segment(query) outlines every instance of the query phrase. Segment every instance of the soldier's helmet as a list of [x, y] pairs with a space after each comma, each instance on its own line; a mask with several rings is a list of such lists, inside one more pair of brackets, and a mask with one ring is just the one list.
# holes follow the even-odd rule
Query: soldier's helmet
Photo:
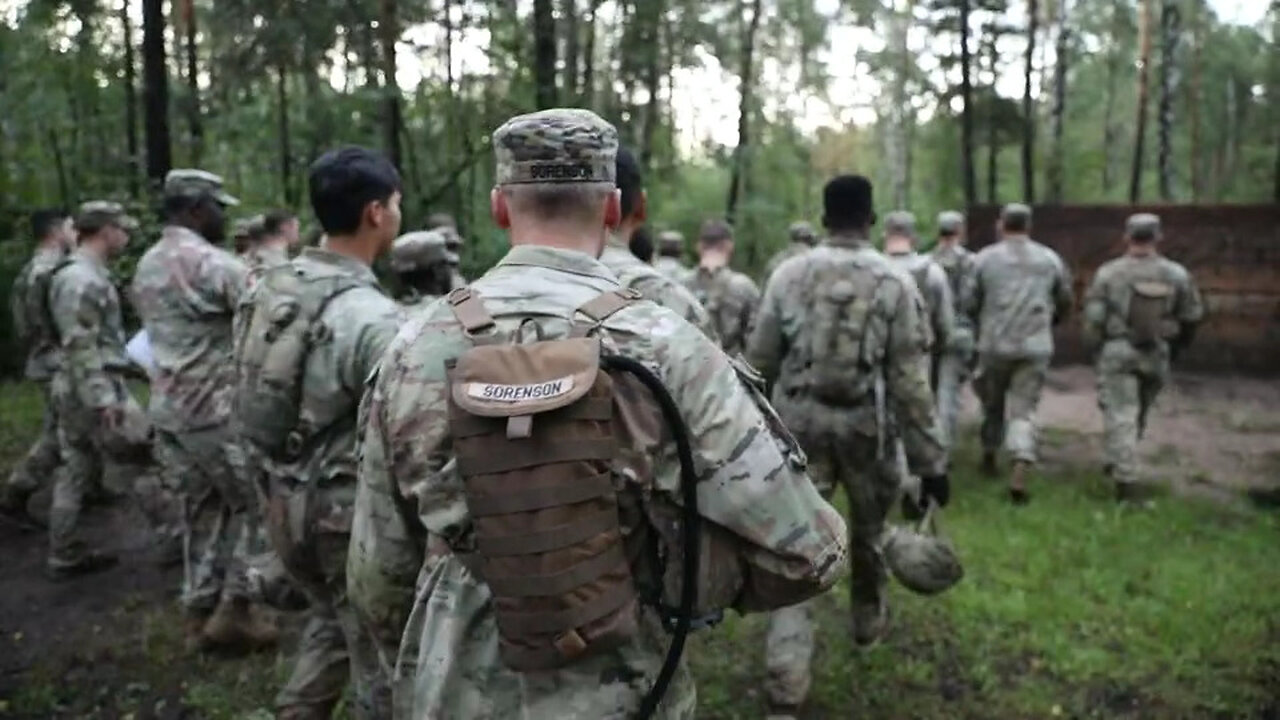
[[945, 538], [938, 534], [935, 518], [937, 506], [932, 503], [917, 527], [892, 527], [881, 540], [881, 552], [889, 569], [901, 584], [916, 593], [930, 595], [941, 593], [959, 582], [964, 574], [963, 567], [951, 543]]
[[813, 227], [809, 222], [803, 221], [792, 222], [789, 228], [789, 233], [790, 239], [794, 242], [802, 242], [809, 245], [814, 245], [817, 241], [817, 235]]
[[411, 232], [399, 237], [393, 243], [389, 258], [392, 271], [398, 273], [406, 273], [440, 264], [454, 266], [458, 265], [458, 256], [449, 246], [449, 235], [440, 229]]
[[678, 231], [672, 230], [662, 231], [658, 236], [658, 243], [659, 249], [662, 253], [667, 254], [677, 255], [683, 252], [685, 241], [683, 234]]

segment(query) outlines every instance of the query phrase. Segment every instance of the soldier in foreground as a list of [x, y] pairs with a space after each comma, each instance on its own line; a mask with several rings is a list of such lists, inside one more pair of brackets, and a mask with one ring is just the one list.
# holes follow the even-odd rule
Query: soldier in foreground
[[931, 332], [930, 359], [930, 373], [931, 385], [936, 386], [936, 370], [943, 353], [950, 347], [955, 324], [953, 299], [945, 271], [928, 257], [915, 251], [918, 240], [915, 218], [911, 212], [895, 211], [886, 216], [884, 248], [885, 254], [894, 265], [911, 277], [925, 304]]
[[[352, 503], [355, 495], [357, 412], [365, 381], [400, 325], [400, 308], [381, 289], [370, 265], [391, 247], [400, 228], [400, 177], [391, 162], [377, 152], [353, 147], [328, 152], [311, 167], [309, 183], [312, 207], [327, 236], [322, 247], [305, 249], [297, 259], [267, 271], [249, 296], [245, 338], [237, 347], [239, 425], [267, 466], [271, 542], [288, 572], [308, 596], [308, 622], [303, 632], [293, 673], [277, 699], [277, 719], [329, 718], [352, 676], [355, 680], [355, 717], [382, 718], [390, 710], [372, 647], [346, 601], [346, 573]], [[295, 307], [292, 319], [282, 324], [276, 311], [280, 307]], [[325, 340], [317, 345], [304, 340], [319, 333]]]
[[683, 262], [685, 240], [683, 234], [674, 230], [666, 230], [657, 235], [657, 256], [653, 262], [654, 268], [660, 273], [668, 278], [677, 282], [684, 283], [691, 271]]
[[710, 220], [703, 224], [699, 237], [699, 267], [687, 277], [685, 283], [710, 317], [723, 349], [731, 356], [744, 353], [751, 334], [760, 300], [760, 292], [753, 280], [729, 267], [734, 251], [734, 241], [731, 227], [726, 222]]
[[966, 315], [960, 311], [961, 288], [974, 270], [974, 255], [965, 248], [965, 216], [957, 211], [944, 211], [938, 215], [939, 235], [935, 247], [929, 256], [946, 274], [953, 304], [954, 323], [951, 339], [938, 359], [934, 381], [934, 386], [941, 426], [948, 449], [954, 446], [961, 391], [968, 379], [971, 369], [975, 344], [973, 331]]
[[[888, 511], [898, 495], [901, 480], [896, 443], [902, 443], [910, 470], [921, 477], [922, 503], [947, 504], [950, 486], [928, 378], [928, 321], [911, 279], [872, 247], [868, 235], [874, 219], [871, 184], [862, 176], [839, 176], [824, 188], [824, 224], [830, 236], [820, 247], [783, 263], [769, 281], [747, 357], [773, 387], [774, 406], [808, 455], [813, 479], [826, 498], [842, 485], [849, 499], [851, 590], [854, 638], [859, 647], [875, 643], [887, 630], [889, 615], [885, 599], [886, 569], [877, 546]], [[767, 637], [767, 689], [773, 718], [795, 718], [809, 691], [813, 633], [812, 606], [804, 604], [773, 611]]]
[[1160, 255], [1157, 246], [1161, 238], [1160, 218], [1152, 214], [1131, 215], [1126, 224], [1127, 254], [1102, 265], [1095, 275], [1085, 298], [1083, 323], [1086, 345], [1094, 354], [1098, 378], [1098, 399], [1104, 422], [1106, 473], [1116, 484], [1117, 499], [1123, 502], [1143, 499], [1137, 485], [1136, 448], [1146, 426], [1149, 410], [1169, 376], [1171, 360], [1189, 345], [1204, 312], [1200, 295], [1192, 277], [1183, 266]]
[[621, 218], [616, 229], [608, 234], [605, 246], [599, 257], [600, 262], [614, 274], [622, 287], [637, 291], [647, 299], [670, 309], [714, 339], [716, 330], [708, 313], [689, 290], [635, 257], [628, 245], [629, 239], [635, 230], [641, 227], [647, 218], [647, 197], [644, 191], [640, 167], [630, 149], [620, 147], [617, 151], [615, 170], [616, 184], [620, 193], [620, 206]]
[[[146, 252], [137, 265], [132, 287], [133, 302], [150, 338], [155, 364], [150, 400], [150, 416], [156, 430], [156, 450], [170, 491], [181, 499], [186, 568], [182, 600], [186, 615], [188, 647], [244, 650], [274, 643], [276, 630], [251, 608], [244, 581], [245, 556], [255, 542], [251, 510], [255, 492], [244, 482], [248, 475], [238, 466], [241, 456], [230, 423], [234, 377], [232, 320], [246, 283], [246, 265], [219, 246], [225, 234], [225, 209], [239, 202], [223, 190], [221, 177], [201, 170], [171, 170], [163, 183], [165, 225], [160, 239]], [[194, 551], [192, 536], [197, 529], [203, 534], [198, 558]]]
[[1030, 238], [1031, 208], [1021, 204], [1009, 204], [1002, 210], [997, 229], [999, 241], [976, 254], [974, 271], [962, 292], [962, 309], [978, 332], [978, 366], [974, 386], [983, 408], [982, 436], [984, 473], [996, 475], [996, 453], [1002, 442], [1014, 460], [1007, 488], [1013, 504], [1028, 503], [1027, 474], [1036, 461], [1037, 429], [1035, 415], [1053, 350], [1052, 327], [1067, 317], [1072, 305], [1071, 276], [1056, 252]]
[[[51, 387], [58, 409], [62, 470], [57, 474], [50, 513], [47, 570], [51, 578], [58, 579], [105, 569], [116, 563], [115, 556], [89, 547], [77, 536], [76, 527], [87, 491], [101, 471], [106, 448], [117, 436], [133, 433], [133, 441], [145, 445], [147, 429], [143, 413], [126, 386], [126, 375], [132, 367], [126, 353], [120, 301], [108, 269], [109, 263], [123, 252], [138, 225], [118, 203], [100, 201], [83, 204], [75, 220], [79, 248], [49, 274], [49, 308], [60, 343], [61, 359]], [[143, 475], [133, 471], [128, 475], [139, 481]]]
[[450, 247], [449, 234], [438, 229], [412, 232], [396, 238], [391, 247], [389, 258], [390, 269], [397, 275], [401, 289], [398, 301], [406, 305], [419, 305], [449, 293], [454, 287], [458, 257]]
[[58, 365], [58, 336], [48, 305], [48, 275], [62, 262], [74, 245], [74, 234], [70, 218], [62, 210], [41, 210], [31, 215], [32, 228], [37, 244], [34, 254], [15, 279], [11, 297], [11, 309], [16, 336], [22, 347], [28, 348], [24, 377], [40, 385], [45, 404], [40, 435], [0, 490], [0, 513], [22, 525], [33, 528], [41, 524], [27, 512], [27, 504], [31, 496], [47, 478], [53, 477], [61, 462], [57, 409], [50, 392], [50, 384]]
[[790, 240], [789, 245], [774, 255], [767, 263], [765, 273], [765, 283], [767, 286], [769, 280], [778, 267], [787, 260], [808, 251], [818, 243], [818, 236], [811, 224], [804, 221], [798, 221], [791, 224], [788, 232]]
[[[681, 556], [668, 542], [679, 527], [680, 466], [672, 436], [687, 437], [692, 445], [697, 505], [715, 550], [704, 554], [697, 583], [718, 589], [699, 596], [704, 608], [728, 602], [741, 611], [762, 610], [802, 601], [832, 586], [844, 567], [844, 524], [805, 476], [803, 459], [765, 403], [707, 337], [676, 314], [625, 291], [596, 257], [622, 215], [614, 182], [617, 131], [591, 112], [561, 109], [513, 118], [494, 133], [498, 185], [491, 196], [494, 220], [510, 234], [512, 250], [486, 275], [409, 322], [390, 346], [363, 402], [360, 476], [348, 573], [352, 600], [381, 643], [383, 662], [396, 667], [396, 718], [634, 718], [663, 661], [666, 638], [654, 600], [665, 595], [656, 544], [671, 571]], [[687, 427], [666, 426], [635, 375], [600, 368], [600, 347], [653, 369]], [[692, 678], [680, 668], [655, 717], [692, 719], [695, 711]], [[484, 357], [513, 359], [522, 355], [549, 373], [572, 372], [573, 380], [534, 384], [519, 368], [488, 365]], [[529, 535], [518, 529], [527, 522], [561, 526], [558, 532]], [[623, 537], [639, 541], [631, 555], [622, 550]], [[511, 489], [526, 471], [536, 484]], [[599, 438], [583, 444], [562, 440]]]

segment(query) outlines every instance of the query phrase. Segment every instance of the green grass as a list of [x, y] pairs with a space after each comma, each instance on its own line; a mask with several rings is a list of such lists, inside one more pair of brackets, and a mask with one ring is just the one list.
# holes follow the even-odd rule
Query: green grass
[[[1034, 503], [1016, 511], [1005, 503], [999, 483], [977, 477], [972, 437], [967, 438], [956, 463], [953, 503], [942, 522], [963, 556], [967, 574], [962, 583], [940, 598], [922, 598], [892, 587], [893, 629], [887, 641], [865, 653], [851, 649], [845, 587], [819, 600], [818, 642], [807, 718], [1263, 718], [1280, 716], [1280, 517], [1207, 501], [1163, 497], [1148, 511], [1118, 509], [1089, 457], [1077, 467], [1051, 468], [1033, 482]], [[121, 662], [119, 696], [131, 682], [140, 703], [154, 703], [157, 696], [192, 707], [199, 718], [243, 718], [266, 706], [288, 663], [282, 656], [260, 656], [240, 663], [187, 657], [182, 651], [176, 616], [169, 608], [122, 609], [135, 620], [136, 632], [117, 652]], [[763, 716], [763, 616], [734, 618], [691, 641], [690, 656], [699, 687], [699, 718], [757, 718]], [[0, 470], [24, 448], [40, 421], [36, 395], [27, 387], [0, 386]], [[36, 716], [72, 701], [66, 694], [90, 692], [60, 683], [58, 668], [38, 668], [9, 707]]]

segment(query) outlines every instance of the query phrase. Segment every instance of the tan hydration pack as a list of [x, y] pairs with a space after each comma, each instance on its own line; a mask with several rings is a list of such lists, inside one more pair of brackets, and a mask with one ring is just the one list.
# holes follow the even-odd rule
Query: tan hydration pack
[[1166, 321], [1174, 288], [1170, 284], [1157, 281], [1135, 281], [1131, 286], [1128, 314], [1128, 323], [1130, 341], [1137, 349], [1150, 349], [1166, 338]]
[[873, 389], [878, 358], [867, 356], [875, 353], [865, 342], [876, 289], [880, 279], [873, 270], [855, 262], [815, 266], [809, 286], [813, 295], [807, 328], [810, 392], [815, 399], [832, 406], [845, 407], [864, 402]]

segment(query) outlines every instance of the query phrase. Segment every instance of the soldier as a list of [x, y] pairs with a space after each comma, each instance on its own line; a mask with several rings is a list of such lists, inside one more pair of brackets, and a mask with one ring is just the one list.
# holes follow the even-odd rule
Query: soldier
[[930, 349], [930, 371], [931, 385], [936, 385], [936, 371], [941, 355], [950, 345], [955, 324], [953, 301], [946, 273], [927, 256], [919, 254], [915, 249], [918, 238], [914, 214], [904, 211], [895, 211], [886, 216], [884, 250], [889, 260], [911, 277], [924, 302], [928, 316], [932, 342]]
[[[860, 647], [875, 643], [887, 629], [889, 616], [884, 591], [887, 573], [877, 546], [888, 511], [898, 495], [901, 478], [896, 451], [900, 441], [910, 470], [921, 477], [922, 503], [945, 505], [950, 499], [945, 457], [928, 382], [928, 321], [912, 280], [872, 247], [868, 236], [873, 217], [871, 183], [861, 176], [839, 176], [824, 188], [824, 225], [829, 235], [823, 245], [783, 263], [769, 281], [747, 358], [772, 385], [775, 407], [808, 455], [813, 479], [827, 498], [841, 485], [849, 498], [851, 589], [854, 640]], [[773, 719], [796, 717], [809, 689], [813, 636], [812, 607], [799, 604], [772, 613], [767, 636], [767, 690]]]
[[734, 251], [733, 231], [728, 224], [717, 220], [709, 220], [702, 225], [699, 238], [699, 266], [684, 282], [708, 313], [723, 348], [731, 356], [743, 353], [753, 328], [755, 316], [760, 300], [760, 291], [751, 278], [728, 267]]
[[[229, 422], [234, 375], [232, 318], [246, 285], [246, 266], [219, 246], [225, 233], [225, 209], [239, 202], [224, 191], [221, 177], [198, 169], [170, 170], [163, 187], [165, 225], [160, 238], [137, 263], [132, 289], [134, 304], [150, 338], [155, 365], [150, 398], [150, 415], [156, 430], [156, 451], [166, 477], [166, 486], [181, 500], [186, 551], [183, 596], [188, 647], [245, 649], [274, 643], [277, 633], [250, 605], [244, 578], [245, 555], [255, 543], [252, 517], [253, 489], [246, 486], [238, 444]], [[192, 549], [191, 534], [208, 514], [216, 516], [208, 530], [198, 559]]]
[[765, 273], [765, 284], [767, 284], [772, 275], [781, 264], [792, 257], [805, 253], [817, 244], [818, 237], [811, 224], [804, 221], [798, 221], [791, 224], [788, 233], [791, 241], [788, 246], [774, 255], [767, 263]]
[[250, 275], [261, 274], [265, 269], [286, 263], [289, 259], [290, 253], [300, 245], [299, 223], [296, 215], [287, 210], [274, 210], [254, 218], [249, 247], [241, 254], [241, 258], [249, 268]]
[[390, 251], [390, 267], [399, 279], [402, 290], [398, 300], [405, 305], [417, 305], [447, 294], [452, 290], [458, 262], [457, 254], [449, 249], [450, 243], [448, 234], [438, 229], [412, 232], [395, 239]]
[[455, 218], [447, 213], [435, 213], [428, 217], [425, 230], [438, 230], [444, 233], [447, 239], [446, 248], [457, 259], [452, 272], [451, 289], [455, 289], [466, 286], [467, 282], [458, 267], [462, 250], [466, 243], [465, 239], [459, 232]]
[[[386, 157], [364, 148], [350, 147], [328, 152], [312, 165], [309, 182], [312, 207], [327, 236], [322, 248], [306, 248], [297, 259], [267, 271], [249, 296], [246, 339], [236, 348], [240, 382], [237, 398], [238, 421], [264, 458], [270, 485], [269, 499], [272, 541], [290, 575], [309, 598], [308, 623], [302, 634], [293, 674], [277, 698], [277, 719], [329, 718], [351, 676], [355, 677], [356, 718], [382, 718], [377, 661], [346, 600], [346, 567], [352, 502], [355, 492], [357, 411], [365, 381], [400, 325], [400, 308], [382, 290], [371, 268], [372, 261], [392, 247], [400, 226], [400, 176]], [[286, 305], [300, 308], [290, 325], [275, 323], [275, 308]], [[299, 338], [311, 336], [323, 327], [323, 344], [291, 343], [291, 332]], [[445, 238], [438, 230], [413, 234], [429, 235], [442, 256]], [[280, 424], [283, 417], [297, 418], [297, 422]], [[278, 393], [282, 385], [291, 389], [285, 396]], [[278, 366], [294, 372], [279, 376]]]
[[11, 297], [13, 323], [20, 346], [28, 348], [25, 377], [41, 386], [45, 404], [40, 435], [0, 490], [0, 513], [27, 528], [40, 525], [27, 511], [28, 500], [44, 479], [53, 477], [60, 464], [57, 409], [50, 394], [50, 382], [58, 366], [58, 337], [48, 306], [48, 276], [64, 259], [75, 243], [70, 217], [62, 210], [41, 210], [32, 214], [31, 221], [37, 244], [34, 254], [15, 279]]
[[974, 385], [983, 408], [982, 436], [984, 473], [996, 475], [996, 453], [1002, 441], [1014, 460], [1009, 482], [1009, 497], [1017, 505], [1030, 501], [1026, 485], [1028, 470], [1036, 462], [1036, 433], [1035, 414], [1053, 350], [1052, 327], [1068, 315], [1072, 303], [1071, 278], [1058, 254], [1028, 237], [1031, 227], [1031, 208], [1018, 203], [1003, 207], [997, 227], [999, 242], [980, 251], [975, 258], [975, 270], [962, 291], [962, 309], [978, 332], [978, 367]]
[[629, 251], [638, 259], [642, 262], [648, 265], [652, 265], [655, 249], [652, 234], [650, 230], [647, 226], [641, 226], [631, 233], [631, 236], [627, 243]]
[[667, 230], [658, 234], [657, 255], [653, 263], [656, 270], [670, 279], [683, 284], [691, 272], [682, 261], [685, 243], [684, 236], [679, 231]]
[[971, 369], [974, 350], [974, 336], [967, 317], [960, 310], [960, 292], [967, 278], [973, 274], [975, 256], [964, 247], [965, 235], [965, 216], [956, 211], [944, 211], [938, 215], [939, 237], [930, 258], [946, 272], [952, 296], [955, 323], [950, 341], [938, 361], [934, 386], [940, 421], [947, 447], [954, 445], [961, 390], [968, 378]]
[[1188, 346], [1204, 313], [1199, 291], [1185, 267], [1160, 255], [1156, 247], [1161, 238], [1160, 218], [1145, 213], [1131, 216], [1126, 223], [1127, 254], [1100, 266], [1086, 295], [1084, 310], [1084, 333], [1087, 346], [1095, 353], [1098, 378], [1098, 402], [1103, 415], [1107, 473], [1115, 482], [1119, 501], [1139, 501], [1142, 494], [1136, 488], [1135, 448], [1143, 433], [1150, 408], [1168, 378], [1171, 359]]
[[[95, 477], [101, 473], [104, 450], [115, 436], [134, 433], [133, 442], [146, 443], [146, 422], [141, 409], [128, 390], [125, 377], [132, 367], [126, 353], [119, 298], [107, 266], [124, 251], [137, 224], [118, 203], [99, 201], [82, 204], [75, 221], [79, 249], [48, 274], [49, 311], [60, 345], [61, 359], [52, 383], [52, 393], [58, 408], [59, 445], [62, 451], [62, 472], [57, 472], [50, 515], [47, 571], [54, 580], [97, 571], [115, 565], [116, 556], [89, 548], [77, 537], [76, 526], [87, 492]], [[138, 482], [143, 477], [136, 472], [129, 474]]]
[[247, 255], [251, 250], [262, 238], [264, 231], [262, 214], [240, 219], [233, 223], [232, 242], [233, 252], [244, 261], [248, 262]]
[[[722, 592], [699, 594], [700, 603], [732, 602], [738, 610], [762, 610], [804, 600], [830, 587], [842, 570], [845, 550], [841, 517], [813, 490], [799, 453], [763, 399], [706, 336], [672, 312], [625, 291], [596, 257], [622, 214], [614, 186], [616, 130], [589, 111], [557, 109], [514, 118], [494, 132], [498, 185], [491, 196], [495, 222], [509, 232], [512, 249], [489, 273], [414, 319], [392, 342], [366, 394], [361, 413], [361, 465], [348, 573], [352, 602], [375, 631], [385, 662], [396, 665], [395, 717], [504, 718], [634, 718], [662, 662], [665, 637], [656, 607], [629, 584], [662, 592], [651, 551], [639, 552], [633, 565], [620, 548], [621, 537], [654, 539], [653, 532], [680, 533], [675, 499], [682, 487], [673, 436], [687, 437], [696, 458], [696, 509], [730, 551], [704, 553], [698, 577], [735, 577]], [[643, 386], [610, 423], [620, 428], [616, 459], [540, 465], [529, 457], [544, 483], [563, 482], [583, 468], [604, 473], [570, 486], [597, 494], [587, 507], [624, 508], [586, 516], [561, 492], [504, 494], [496, 505], [472, 495], [488, 476], [476, 474], [475, 433], [497, 422], [498, 432], [483, 438], [545, 462], [545, 431], [590, 423], [592, 402], [571, 402], [569, 412], [518, 416], [529, 406], [500, 384], [488, 387], [513, 399], [498, 421], [464, 413], [455, 400], [485, 395], [479, 385], [449, 387], [449, 374], [468, 373], [479, 350], [513, 358], [521, 347], [538, 359], [547, 348], [596, 348], [652, 368], [684, 423], [668, 425], [654, 416]], [[560, 547], [587, 529], [605, 554], [595, 557], [622, 560], [611, 575], [578, 560], [573, 576], [593, 578], [618, 593], [599, 623], [531, 609], [526, 622], [499, 623], [539, 601], [565, 600], [557, 591], [579, 586], [591, 612], [606, 598], [560, 574], [540, 577], [539, 550]], [[556, 536], [492, 538], [494, 507], [526, 519], [531, 502], [567, 523]], [[692, 679], [681, 667], [654, 717], [691, 718], [695, 712]], [[597, 378], [599, 355], [577, 354], [573, 365]], [[481, 453], [495, 474], [510, 466], [510, 453]], [[550, 398], [562, 405], [588, 389], [568, 380], [575, 394]], [[596, 443], [565, 450], [598, 458]], [[535, 632], [537, 645], [515, 646], [513, 638]], [[527, 601], [509, 595], [523, 586], [537, 588]], [[590, 653], [602, 632], [615, 643]], [[545, 664], [551, 668], [527, 674], [514, 668]], [[541, 342], [517, 346], [505, 343], [536, 338]], [[632, 375], [609, 371], [625, 384]]]
[[639, 292], [646, 298], [672, 310], [712, 338], [716, 337], [712, 320], [704, 308], [688, 289], [636, 258], [627, 246], [628, 238], [645, 222], [647, 215], [647, 197], [644, 191], [641, 170], [632, 153], [625, 147], [617, 150], [615, 172], [617, 186], [620, 192], [620, 206], [622, 217], [615, 232], [611, 232], [599, 260], [615, 275], [622, 286]]

